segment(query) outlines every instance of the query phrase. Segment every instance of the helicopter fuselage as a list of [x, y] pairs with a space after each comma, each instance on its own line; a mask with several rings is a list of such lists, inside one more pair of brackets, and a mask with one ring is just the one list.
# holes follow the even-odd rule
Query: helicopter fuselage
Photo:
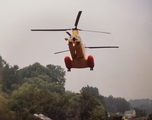
[[86, 58], [85, 53], [85, 47], [83, 43], [82, 45], [82, 41], [79, 35], [78, 34], [78, 30], [74, 30], [73, 29], [72, 34], [69, 38], [65, 38], [66, 41], [67, 39], [69, 48], [71, 54], [71, 58], [67, 56], [66, 56], [64, 60], [65, 62], [66, 68], [67, 66], [67, 68], [69, 72], [71, 68], [83, 68], [90, 67], [90, 70], [93, 70], [94, 64], [94, 59], [92, 55], [91, 57], [91, 55]]

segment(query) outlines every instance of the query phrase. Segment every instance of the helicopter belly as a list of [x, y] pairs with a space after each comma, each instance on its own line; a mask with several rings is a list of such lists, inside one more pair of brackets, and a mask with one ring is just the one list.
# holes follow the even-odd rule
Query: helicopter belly
[[73, 59], [72, 62], [72, 68], [84, 68], [88, 67], [88, 64], [86, 59]]

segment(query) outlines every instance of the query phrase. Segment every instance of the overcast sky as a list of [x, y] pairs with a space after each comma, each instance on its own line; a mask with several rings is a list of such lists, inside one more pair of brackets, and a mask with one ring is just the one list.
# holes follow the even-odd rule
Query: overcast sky
[[78, 11], [82, 10], [82, 12], [78, 27], [84, 29], [103, 31], [110, 32], [110, 35], [97, 33], [79, 32], [83, 42], [87, 46], [118, 45], [120, 49], [106, 49], [86, 50], [86, 55], [93, 55], [95, 60], [95, 66], [94, 71], [90, 71], [89, 68], [81, 69], [72, 69], [72, 71], [66, 73], [66, 83], [65, 85], [66, 89], [75, 92], [79, 92], [81, 88], [88, 85], [98, 88], [101, 95], [107, 96], [112, 95], [115, 97], [123, 97], [128, 100], [131, 99], [137, 99], [148, 98], [152, 99], [152, 0], [0, 0], [0, 55], [12, 66], [16, 64], [21, 68], [32, 64], [38, 62], [44, 66], [48, 64], [60, 65], [62, 67], [66, 70], [64, 59], [65, 56], [70, 56], [69, 52], [56, 55], [53, 53], [59, 51], [68, 50], [67, 42], [63, 39], [69, 36], [64, 32], [31, 32], [30, 28], [73, 28]]

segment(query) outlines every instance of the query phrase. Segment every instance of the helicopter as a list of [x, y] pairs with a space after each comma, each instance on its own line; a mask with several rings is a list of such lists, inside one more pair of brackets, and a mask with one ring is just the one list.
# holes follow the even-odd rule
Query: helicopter
[[[66, 41], [68, 41], [69, 50], [59, 51], [61, 52], [56, 52], [53, 54], [57, 54], [65, 52], [70, 51], [71, 55], [71, 59], [69, 56], [66, 56], [64, 59], [65, 65], [67, 69], [67, 71], [71, 71], [71, 68], [90, 68], [90, 71], [92, 71], [95, 65], [94, 61], [94, 57], [91, 55], [90, 54], [87, 58], [85, 54], [85, 49], [87, 48], [91, 49], [104, 48], [120, 48], [117, 46], [100, 46], [90, 47], [86, 47], [82, 42], [82, 40], [80, 36], [79, 35], [79, 31], [83, 31], [92, 32], [100, 33], [111, 34], [108, 32], [97, 31], [87, 30], [79, 29], [77, 28], [82, 11], [79, 11], [77, 15], [76, 20], [74, 26], [75, 26], [74, 28], [60, 29], [31, 29], [31, 31], [65, 31], [69, 36], [69, 38], [65, 38]], [[69, 32], [67, 31], [71, 31], [72, 29], [72, 34]]]

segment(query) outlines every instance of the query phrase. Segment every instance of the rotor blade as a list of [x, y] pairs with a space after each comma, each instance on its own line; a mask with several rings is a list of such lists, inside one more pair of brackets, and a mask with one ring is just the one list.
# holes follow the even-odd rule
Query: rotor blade
[[72, 29], [31, 29], [31, 31], [63, 31], [70, 30]]
[[102, 48], [119, 48], [119, 46], [96, 46], [94, 47], [84, 47], [87, 48], [91, 49]]
[[110, 34], [112, 34], [108, 32], [96, 31], [88, 30], [78, 29], [80, 31], [92, 32], [101, 33]]
[[70, 36], [72, 35], [68, 32], [65, 32]]
[[56, 52], [53, 54], [60, 54], [58, 53], [68, 52], [70, 50], [65, 50], [63, 51]]
[[75, 23], [74, 27], [75, 26], [76, 29], [78, 25], [78, 24], [82, 11], [79, 11], [76, 19]]

